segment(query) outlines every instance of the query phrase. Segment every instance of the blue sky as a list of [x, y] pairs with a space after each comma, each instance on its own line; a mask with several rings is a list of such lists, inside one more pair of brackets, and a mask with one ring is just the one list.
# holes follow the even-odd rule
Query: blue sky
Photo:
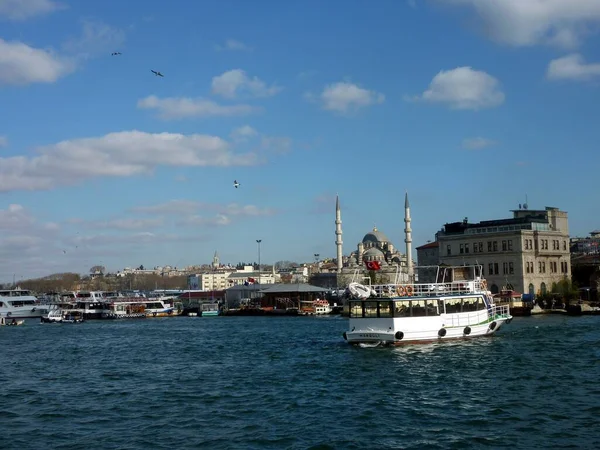
[[375, 224], [398, 246], [403, 246], [403, 203], [406, 190], [410, 196], [414, 247], [426, 243], [446, 222], [503, 218], [527, 198], [530, 208], [558, 207], [569, 212], [571, 235], [584, 235], [597, 228], [600, 191], [596, 185], [600, 131], [597, 126], [600, 72], [600, 3], [596, 0], [479, 0], [275, 1], [220, 0], [197, 2], [147, 0], [143, 2], [102, 1], [0, 0], [0, 282], [66, 271], [86, 273], [92, 265], [101, 264], [113, 272], [127, 266], [186, 265], [208, 263], [217, 249], [223, 262], [257, 261], [257, 239], [261, 239], [261, 262], [304, 261], [335, 256], [334, 195], [339, 194], [342, 207], [344, 251], [347, 255]]

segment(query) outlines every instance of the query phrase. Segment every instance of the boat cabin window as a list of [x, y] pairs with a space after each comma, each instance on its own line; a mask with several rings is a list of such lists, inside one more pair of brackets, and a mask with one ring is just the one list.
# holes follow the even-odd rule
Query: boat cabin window
[[479, 297], [470, 297], [456, 298], [446, 299], [445, 304], [447, 314], [466, 312], [473, 312], [478, 311], [484, 308], [484, 302], [482, 297], [478, 296]]
[[365, 301], [364, 313], [364, 317], [367, 318], [374, 318], [378, 317], [377, 310], [378, 302], [371, 301], [367, 301], [366, 303]]
[[409, 300], [395, 301], [394, 310], [394, 317], [412, 317], [435, 316], [440, 314], [440, 307], [438, 299], [421, 299], [417, 300]]
[[387, 301], [382, 301], [384, 302], [379, 302], [379, 317], [384, 318], [389, 318], [393, 317], [392, 314], [392, 306], [391, 302]]
[[349, 313], [350, 317], [362, 317], [363, 313], [362, 302], [358, 301], [359, 302], [350, 302], [350, 304]]

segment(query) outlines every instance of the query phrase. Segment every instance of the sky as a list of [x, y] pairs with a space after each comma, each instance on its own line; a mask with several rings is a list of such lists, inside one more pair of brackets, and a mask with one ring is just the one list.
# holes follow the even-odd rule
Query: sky
[[414, 247], [426, 244], [445, 223], [467, 219], [472, 222], [511, 217], [511, 211], [527, 201], [530, 210], [552, 206], [568, 212], [571, 236], [585, 236], [599, 226], [597, 177], [599, 164], [600, 2], [596, 0], [338, 0], [324, 1], [232, 0], [123, 2], [115, 0], [0, 0], [0, 283], [68, 271], [85, 274], [98, 263], [114, 273], [126, 267], [182, 266], [210, 263], [215, 250], [223, 263], [254, 262], [269, 264], [282, 260], [306, 262], [335, 256], [335, 196], [339, 195], [342, 211], [344, 254], [349, 254], [375, 225], [399, 248], [404, 248], [404, 193], [410, 198]]

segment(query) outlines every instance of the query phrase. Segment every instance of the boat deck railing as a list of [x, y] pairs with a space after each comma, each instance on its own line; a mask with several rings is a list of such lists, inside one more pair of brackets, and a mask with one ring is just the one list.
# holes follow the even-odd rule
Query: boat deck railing
[[461, 295], [478, 292], [479, 293], [487, 291], [487, 282], [483, 279], [478, 279], [474, 280], [465, 280], [442, 283], [422, 283], [400, 284], [394, 284], [374, 285], [368, 286], [372, 289], [371, 298], [390, 298], [420, 296], [435, 297], [451, 295]]

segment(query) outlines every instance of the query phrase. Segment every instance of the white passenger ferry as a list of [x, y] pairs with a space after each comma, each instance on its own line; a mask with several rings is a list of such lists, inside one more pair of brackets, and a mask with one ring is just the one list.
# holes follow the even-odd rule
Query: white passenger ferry
[[42, 303], [28, 290], [22, 289], [18, 288], [7, 290], [0, 290], [0, 316], [9, 319], [39, 318], [48, 312], [49, 306]]
[[439, 267], [435, 266], [434, 271], [437, 283], [366, 285], [353, 282], [348, 286], [349, 304], [349, 329], [342, 335], [349, 343], [364, 346], [389, 345], [399, 345], [407, 343], [430, 342], [451, 339], [485, 336], [493, 334], [512, 319], [507, 305], [499, 306], [494, 304], [486, 282], [481, 276], [481, 266]]

